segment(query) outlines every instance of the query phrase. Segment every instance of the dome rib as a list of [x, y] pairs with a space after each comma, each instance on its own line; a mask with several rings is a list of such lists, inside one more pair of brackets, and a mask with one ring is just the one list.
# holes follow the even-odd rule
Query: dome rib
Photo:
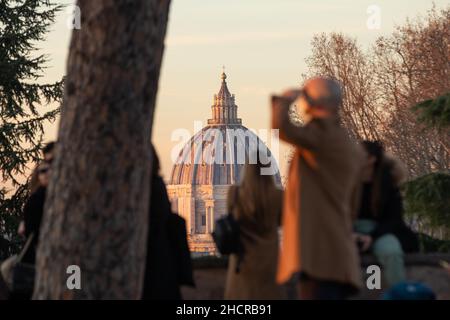
[[[260, 148], [259, 152], [266, 152], [270, 155], [270, 151], [261, 139], [254, 133], [244, 126], [240, 125], [220, 125], [218, 126], [207, 126], [193, 136], [183, 148], [180, 152], [172, 171], [170, 184], [175, 185], [185, 184], [200, 185], [226, 185], [238, 183], [243, 165], [242, 161], [248, 161], [250, 154]], [[215, 134], [219, 133], [223, 136], [223, 141]], [[217, 155], [222, 153], [222, 159]]]
[[[226, 81], [227, 75], [223, 72], [221, 76], [222, 81], [220, 90], [214, 97], [214, 104], [212, 108], [213, 118], [208, 120], [208, 125], [191, 137], [179, 154], [171, 172], [170, 185], [181, 185], [185, 184], [196, 185], [228, 185], [238, 183], [243, 165], [249, 158], [251, 152], [257, 151], [258, 146], [263, 148], [267, 154], [271, 154], [264, 142], [254, 133], [242, 125], [241, 119], [237, 118], [237, 107], [234, 100], [234, 96], [229, 92]], [[279, 172], [277, 172], [275, 179], [280, 182]], [[276, 160], [271, 156], [272, 161]], [[222, 134], [217, 137], [217, 133]]]

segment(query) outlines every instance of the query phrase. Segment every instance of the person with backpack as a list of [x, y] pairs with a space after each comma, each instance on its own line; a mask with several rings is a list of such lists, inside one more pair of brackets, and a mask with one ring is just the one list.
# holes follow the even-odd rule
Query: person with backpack
[[282, 206], [282, 191], [275, 184], [274, 176], [261, 174], [261, 170], [264, 166], [259, 160], [254, 164], [246, 163], [243, 169], [243, 175], [239, 185], [231, 186], [228, 193], [227, 204], [228, 211], [233, 217], [239, 226], [239, 236], [240, 248], [239, 252], [230, 255], [224, 297], [229, 300], [254, 299], [260, 300], [269, 299], [284, 299], [282, 288], [276, 284], [276, 274], [278, 251], [278, 229]]

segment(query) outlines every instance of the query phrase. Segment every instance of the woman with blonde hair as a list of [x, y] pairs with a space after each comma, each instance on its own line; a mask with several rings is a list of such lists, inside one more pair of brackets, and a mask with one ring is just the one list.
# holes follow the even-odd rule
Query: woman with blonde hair
[[278, 227], [280, 219], [282, 204], [282, 191], [275, 185], [274, 175], [265, 175], [260, 172], [265, 167], [258, 160], [256, 164], [246, 164], [243, 170], [243, 176], [240, 184], [229, 188], [227, 203], [228, 212], [233, 215], [239, 225], [240, 231], [240, 240], [244, 253], [242, 257], [235, 254], [230, 255], [225, 292], [225, 299], [283, 299], [282, 288], [275, 283], [278, 253]]

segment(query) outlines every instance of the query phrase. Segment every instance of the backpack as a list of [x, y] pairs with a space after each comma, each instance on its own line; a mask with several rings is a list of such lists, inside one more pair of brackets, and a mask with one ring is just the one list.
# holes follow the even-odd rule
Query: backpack
[[215, 224], [214, 230], [212, 236], [217, 248], [222, 255], [227, 255], [234, 254], [238, 255], [238, 263], [236, 267], [236, 273], [239, 273], [239, 269], [243, 256], [244, 251], [240, 239], [240, 227], [238, 221], [234, 217], [232, 213], [237, 195], [237, 190], [236, 188], [233, 194], [233, 199], [231, 207], [229, 212], [223, 217], [217, 220]]
[[385, 292], [382, 297], [383, 300], [436, 300], [436, 296], [434, 292], [427, 286], [419, 282], [408, 282], [404, 281], [406, 282], [401, 282], [395, 285]]

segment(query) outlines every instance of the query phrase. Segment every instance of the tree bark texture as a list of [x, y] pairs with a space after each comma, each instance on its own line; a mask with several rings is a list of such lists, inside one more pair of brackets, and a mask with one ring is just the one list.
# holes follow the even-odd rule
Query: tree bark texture
[[[151, 136], [152, 122], [164, 45], [170, 0], [79, 0], [77, 4], [81, 12], [81, 29], [72, 32], [58, 142], [48, 191], [37, 256], [37, 271], [33, 299], [139, 299], [141, 294], [145, 264], [150, 186]], [[72, 264], [81, 268], [81, 289], [69, 290], [67, 286], [67, 268]]]

